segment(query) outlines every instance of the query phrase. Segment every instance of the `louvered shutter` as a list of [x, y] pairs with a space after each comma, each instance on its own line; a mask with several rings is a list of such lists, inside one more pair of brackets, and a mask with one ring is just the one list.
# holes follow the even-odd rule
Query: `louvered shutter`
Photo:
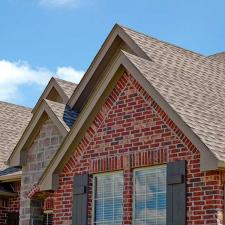
[[88, 184], [88, 174], [84, 174], [80, 175], [76, 175], [74, 178], [73, 189], [73, 202], [72, 221], [72, 225], [86, 225], [87, 223], [87, 215], [88, 211], [87, 208], [88, 198], [87, 194]]
[[180, 160], [182, 161], [178, 161], [172, 162], [167, 164], [167, 221], [166, 225], [185, 225], [186, 223], [186, 161], [184, 160]]

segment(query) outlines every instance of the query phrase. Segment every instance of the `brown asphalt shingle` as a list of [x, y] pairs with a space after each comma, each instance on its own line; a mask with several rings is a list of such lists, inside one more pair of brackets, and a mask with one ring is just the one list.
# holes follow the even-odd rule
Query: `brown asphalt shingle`
[[30, 120], [32, 115], [31, 113], [31, 109], [29, 108], [0, 101], [0, 170], [6, 168], [5, 164], [3, 163], [6, 161], [16, 145], [26, 127]]
[[171, 68], [182, 69], [188, 72], [190, 71], [201, 72], [210, 70], [211, 73], [216, 74], [221, 74], [221, 73], [225, 74], [225, 64], [220, 63], [217, 61], [210, 58], [194, 52], [182, 48], [154, 38], [148, 36], [142, 33], [137, 32], [128, 28], [122, 26], [122, 28], [131, 38], [148, 56], [153, 62], [158, 63], [163, 66], [168, 66]]

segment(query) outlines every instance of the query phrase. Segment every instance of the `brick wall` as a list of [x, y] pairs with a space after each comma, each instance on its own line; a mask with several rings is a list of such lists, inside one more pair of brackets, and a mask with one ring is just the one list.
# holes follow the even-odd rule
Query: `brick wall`
[[[138, 83], [134, 80], [132, 76], [125, 73], [120, 79], [88, 130], [85, 136], [67, 163], [60, 175], [59, 186], [58, 190], [54, 194], [54, 225], [62, 224], [67, 225], [71, 225], [72, 193], [72, 184], [74, 175], [86, 172], [93, 173], [120, 170], [124, 170], [124, 224], [132, 224], [132, 217], [133, 169], [138, 167], [156, 165], [165, 163], [179, 159], [187, 159], [187, 224], [207, 224], [214, 225], [218, 224], [222, 225], [223, 197], [223, 174], [220, 172], [209, 172], [205, 173], [200, 171], [200, 153], [153, 100]], [[88, 224], [91, 224], [92, 196], [92, 181], [90, 177], [90, 183], [88, 193], [89, 198], [88, 207]]]
[[7, 198], [8, 199], [2, 198], [0, 196], [0, 225], [6, 225], [7, 215], [8, 212], [19, 212], [19, 202], [20, 186], [20, 182], [14, 182], [10, 184], [12, 185], [12, 187], [14, 191], [14, 192], [18, 193], [18, 196]]
[[2, 225], [6, 225], [7, 213], [7, 207], [4, 205], [7, 204], [5, 201], [6, 200], [0, 199], [0, 224]]
[[34, 200], [30, 199], [28, 195], [34, 187], [46, 167], [58, 148], [62, 141], [62, 137], [57, 128], [51, 121], [52, 120], [47, 120], [42, 126], [38, 135], [35, 139], [33, 143], [28, 151], [27, 161], [27, 165], [22, 168], [21, 190], [20, 209], [20, 225], [28, 225], [31, 218], [34, 220], [38, 221], [42, 219], [42, 208], [43, 202], [38, 200]]
[[9, 206], [8, 204], [9, 208], [8, 211], [11, 212], [19, 212], [20, 204], [20, 196], [21, 184], [19, 180], [18, 182], [16, 182], [12, 183], [13, 188], [14, 192], [18, 193], [18, 196], [9, 198], [9, 204], [8, 202]]

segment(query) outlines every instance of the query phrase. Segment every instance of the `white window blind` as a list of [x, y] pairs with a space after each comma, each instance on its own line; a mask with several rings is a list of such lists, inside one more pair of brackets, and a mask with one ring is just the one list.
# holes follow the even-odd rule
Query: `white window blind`
[[154, 167], [136, 170], [134, 172], [134, 198], [133, 217], [134, 225], [166, 225], [166, 166], [161, 166], [159, 167]]
[[120, 225], [122, 224], [123, 216], [123, 173], [121, 172], [116, 172], [114, 173], [103, 174], [95, 175], [94, 178], [94, 224], [99, 225]]

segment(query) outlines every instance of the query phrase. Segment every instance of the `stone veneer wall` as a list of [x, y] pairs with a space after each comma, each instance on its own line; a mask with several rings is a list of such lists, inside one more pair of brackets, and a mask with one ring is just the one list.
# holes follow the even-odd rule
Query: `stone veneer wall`
[[116, 86], [102, 107], [100, 111], [86, 133], [84, 138], [74, 151], [60, 175], [58, 190], [53, 194], [54, 202], [54, 225], [72, 225], [72, 207], [73, 179], [74, 175], [88, 172], [90, 176], [88, 194], [88, 225], [92, 225], [92, 181], [91, 174], [95, 173], [108, 172], [119, 170], [123, 170], [124, 174], [124, 187], [123, 224], [132, 225], [133, 170], [139, 167], [157, 165], [177, 160], [187, 160], [187, 225], [202, 224], [219, 225], [223, 225], [223, 213], [224, 195], [223, 191], [224, 173], [216, 171], [208, 172], [200, 172], [200, 156], [199, 152], [157, 104], [131, 75], [125, 73], [119, 80]]
[[[31, 146], [28, 150], [27, 165], [22, 168], [21, 190], [20, 203], [20, 225], [30, 225], [41, 224], [42, 216], [42, 207], [43, 201], [31, 199], [27, 196], [33, 187], [37, 182], [42, 174], [44, 170], [50, 161], [60, 145], [63, 139], [63, 138], [56, 126], [55, 126], [51, 120], [46, 120], [42, 126], [38, 135]], [[32, 223], [29, 222], [32, 220]]]

